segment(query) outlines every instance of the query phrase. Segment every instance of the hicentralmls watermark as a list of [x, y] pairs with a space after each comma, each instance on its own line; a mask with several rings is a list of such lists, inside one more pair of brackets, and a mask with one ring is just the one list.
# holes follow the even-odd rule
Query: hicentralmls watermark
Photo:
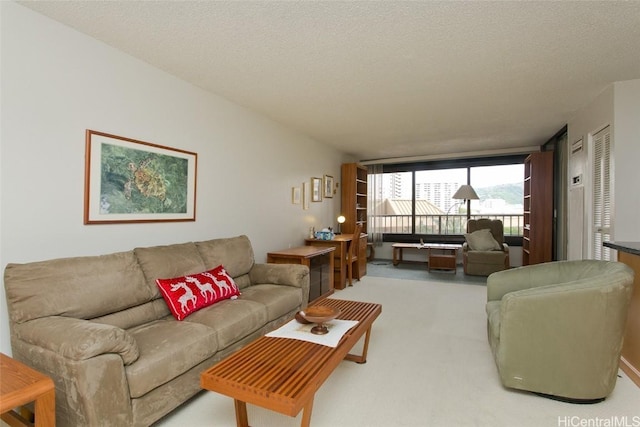
[[561, 416], [558, 416], [558, 427], [640, 427], [640, 415], [636, 416], [622, 416], [600, 417]]

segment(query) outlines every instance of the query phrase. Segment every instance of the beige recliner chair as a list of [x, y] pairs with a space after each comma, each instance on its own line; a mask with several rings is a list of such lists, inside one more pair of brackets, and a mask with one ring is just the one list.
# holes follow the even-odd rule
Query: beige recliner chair
[[504, 241], [504, 231], [502, 221], [498, 220], [483, 219], [469, 220], [467, 224], [467, 234], [465, 234], [465, 242], [462, 247], [463, 259], [463, 267], [464, 273], [470, 275], [487, 276], [495, 272], [507, 269], [509, 268], [509, 247]]
[[610, 261], [582, 260], [550, 262], [512, 269], [492, 274], [487, 278], [487, 294], [488, 338], [498, 369], [502, 384], [506, 387], [530, 391], [556, 399], [578, 403], [591, 403], [601, 401], [609, 395], [615, 386], [634, 277], [633, 270], [624, 264]]

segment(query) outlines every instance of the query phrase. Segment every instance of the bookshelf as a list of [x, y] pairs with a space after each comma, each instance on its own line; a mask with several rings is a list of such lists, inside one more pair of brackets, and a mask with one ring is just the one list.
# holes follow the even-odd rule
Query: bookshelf
[[553, 151], [533, 153], [526, 158], [524, 164], [524, 192], [523, 207], [524, 211], [523, 250], [523, 265], [528, 265], [552, 261], [553, 217]]

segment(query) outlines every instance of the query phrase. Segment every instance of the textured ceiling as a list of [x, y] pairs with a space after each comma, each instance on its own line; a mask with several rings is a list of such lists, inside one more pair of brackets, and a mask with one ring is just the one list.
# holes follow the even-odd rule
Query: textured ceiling
[[49, 2], [32, 1], [20, 3], [194, 84], [267, 116], [284, 125], [363, 159], [445, 155], [449, 153], [510, 149], [540, 145], [556, 133], [579, 109], [587, 105], [611, 82], [640, 78], [640, 1], [616, 2], [556, 1], [531, 2], [447, 1], [380, 2], [296, 1], [196, 1], [85, 1]]

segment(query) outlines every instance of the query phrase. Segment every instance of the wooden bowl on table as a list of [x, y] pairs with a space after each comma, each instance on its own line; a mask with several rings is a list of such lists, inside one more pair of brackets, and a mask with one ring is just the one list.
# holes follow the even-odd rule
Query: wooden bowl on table
[[340, 309], [327, 306], [311, 306], [306, 309], [299, 312], [300, 316], [310, 323], [315, 323], [316, 325], [311, 329], [311, 333], [319, 335], [323, 335], [329, 333], [328, 329], [324, 323], [328, 322], [338, 317], [341, 313]]

